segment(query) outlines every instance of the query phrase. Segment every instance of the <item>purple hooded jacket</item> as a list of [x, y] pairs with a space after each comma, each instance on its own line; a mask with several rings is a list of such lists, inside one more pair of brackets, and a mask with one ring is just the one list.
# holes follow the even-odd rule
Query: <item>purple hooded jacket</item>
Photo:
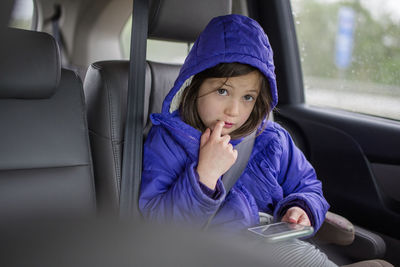
[[[161, 114], [151, 114], [152, 126], [144, 146], [144, 155], [142, 181], [140, 193], [139, 206], [144, 216], [150, 220], [184, 222], [203, 226], [221, 204], [221, 208], [210, 224], [215, 225], [223, 225], [227, 227], [242, 228], [257, 225], [259, 221], [258, 211], [272, 214], [277, 218], [281, 217], [289, 207], [298, 206], [305, 210], [316, 230], [321, 226], [329, 206], [322, 194], [321, 182], [317, 178], [314, 170], [302, 153], [294, 144], [288, 133], [276, 123], [268, 121], [266, 128], [256, 139], [248, 164], [243, 173], [227, 195], [220, 178], [217, 183], [215, 196], [211, 198], [209, 192], [201, 184], [196, 170], [200, 143], [201, 132], [182, 121], [178, 110], [180, 93], [187, 85], [193, 75], [221, 63], [238, 62], [254, 66], [267, 77], [271, 89], [273, 107], [277, 104], [278, 99], [272, 51], [267, 37], [258, 23], [247, 17], [236, 15], [229, 15], [213, 18], [196, 41], [187, 58], [173, 87], [164, 100]], [[234, 147], [242, 140], [231, 140]]]

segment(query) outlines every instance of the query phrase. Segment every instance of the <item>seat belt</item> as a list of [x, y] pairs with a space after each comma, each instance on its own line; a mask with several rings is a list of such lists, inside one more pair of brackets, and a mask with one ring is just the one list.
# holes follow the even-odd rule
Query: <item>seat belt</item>
[[59, 25], [59, 21], [61, 17], [62, 11], [61, 13], [61, 8], [60, 4], [55, 4], [54, 7], [54, 13], [51, 18], [49, 18], [50, 23], [51, 21], [52, 27], [52, 34], [55, 39], [57, 42], [61, 51], [60, 50], [60, 54], [62, 54], [63, 46], [64, 45], [61, 38], [61, 33]]
[[132, 23], [130, 57], [130, 67], [128, 85], [128, 94], [127, 115], [125, 129], [122, 165], [122, 170], [120, 194], [120, 216], [122, 219], [141, 218], [138, 205], [139, 189], [141, 181], [142, 165], [143, 135], [144, 92], [145, 90], [145, 75], [146, 53], [146, 47], [148, 28], [148, 17], [149, 7], [148, 0], [133, 0]]
[[[60, 4], [55, 4], [54, 7], [54, 12], [52, 16], [44, 21], [44, 24], [51, 23], [52, 31], [52, 35], [56, 41], [58, 45], [60, 51], [61, 59], [62, 60], [67, 57], [68, 54], [67, 49], [65, 44], [65, 40], [64, 38], [61, 30], [59, 24], [62, 14], [62, 9]], [[61, 62], [62, 67], [69, 65], [64, 62]]]
[[[224, 174], [222, 178], [222, 182], [224, 186], [226, 192], [225, 197], [227, 196], [230, 190], [239, 178], [247, 165], [249, 159], [254, 145], [257, 129], [249, 135], [244, 138], [241, 143], [238, 144], [235, 148], [238, 152], [238, 156], [235, 162], [228, 171]], [[221, 204], [208, 220], [202, 230], [207, 230], [211, 222], [216, 215], [219, 211], [221, 207], [223, 200]]]

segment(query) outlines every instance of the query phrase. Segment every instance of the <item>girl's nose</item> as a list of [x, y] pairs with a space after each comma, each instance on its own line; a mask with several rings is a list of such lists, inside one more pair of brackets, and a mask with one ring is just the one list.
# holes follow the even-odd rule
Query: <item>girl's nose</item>
[[229, 115], [230, 116], [238, 116], [239, 114], [239, 109], [240, 105], [239, 101], [233, 100], [228, 102], [226, 107], [225, 108], [225, 114]]

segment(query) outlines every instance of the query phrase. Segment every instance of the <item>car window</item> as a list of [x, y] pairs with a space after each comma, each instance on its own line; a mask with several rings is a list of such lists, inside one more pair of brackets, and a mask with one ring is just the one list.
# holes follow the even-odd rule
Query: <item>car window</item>
[[36, 15], [37, 9], [36, 11], [36, 6], [33, 0], [15, 0], [14, 5], [14, 7], [11, 16], [9, 26], [11, 27], [30, 30], [35, 30], [36, 28], [37, 21], [36, 20], [37, 16]]
[[[147, 49], [146, 58], [147, 60], [165, 63], [169, 63], [182, 64], [187, 56], [188, 52], [191, 47], [188, 43], [180, 42], [176, 42], [157, 40], [147, 39]], [[121, 31], [120, 40], [121, 54], [124, 59], [129, 59], [130, 48], [131, 28], [132, 18], [130, 17]]]
[[306, 103], [311, 105], [336, 108], [383, 117], [400, 120], [400, 2], [396, 0], [363, 0], [355, 1], [333, 0], [292, 0], [292, 5], [302, 66]]

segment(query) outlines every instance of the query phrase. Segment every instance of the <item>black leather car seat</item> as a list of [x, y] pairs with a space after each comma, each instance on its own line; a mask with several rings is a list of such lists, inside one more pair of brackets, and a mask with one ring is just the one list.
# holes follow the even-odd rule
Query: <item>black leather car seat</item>
[[[88, 109], [88, 121], [93, 159], [96, 188], [98, 199], [98, 204], [101, 210], [105, 212], [117, 213], [119, 206], [119, 199], [122, 163], [122, 152], [124, 139], [127, 105], [127, 95], [129, 71], [129, 61], [102, 61], [91, 64], [87, 72], [84, 84], [84, 88]], [[152, 62], [148, 61], [146, 65], [145, 97], [143, 122], [144, 128], [145, 137], [151, 126], [149, 118], [149, 114], [161, 111], [162, 101], [172, 86], [179, 72], [180, 65], [165, 64]]]
[[75, 73], [61, 69], [59, 51], [55, 41], [49, 34], [8, 28], [2, 38], [2, 47], [0, 65], [0, 192], [0, 221], [28, 219], [59, 218], [94, 215], [96, 210], [94, 186], [82, 83]]
[[[124, 140], [124, 134], [127, 106], [127, 95], [129, 71], [129, 61], [103, 61], [94, 63], [90, 66], [87, 72], [84, 84], [84, 91], [88, 108], [88, 122], [90, 139], [93, 158], [96, 190], [98, 198], [98, 205], [101, 212], [108, 212], [117, 213], [119, 206], [119, 198], [122, 163], [122, 152]], [[146, 70], [146, 89], [145, 98], [147, 99], [150, 92], [149, 68], [147, 65]]]
[[[98, 204], [101, 210], [116, 212], [119, 207], [119, 201], [122, 155], [125, 127], [129, 70], [129, 61], [103, 61], [94, 63], [88, 69], [84, 83], [84, 88], [88, 109], [88, 120], [93, 158], [96, 189], [98, 200]], [[193, 42], [212, 17], [231, 13], [232, 7], [231, 0], [217, 1], [202, 1], [188, 2], [183, 5], [178, 1], [149, 1], [149, 27], [148, 34], [149, 38], [187, 42]], [[147, 62], [146, 73], [144, 119], [144, 137], [151, 126], [148, 115], [152, 113], [161, 111], [162, 102], [165, 96], [171, 88], [179, 72], [180, 66], [153, 62]], [[197, 13], [194, 19], [193, 12], [185, 12], [181, 9], [177, 9], [176, 5], [189, 10], [210, 10], [206, 13]], [[192, 21], [183, 25], [182, 21]]]

